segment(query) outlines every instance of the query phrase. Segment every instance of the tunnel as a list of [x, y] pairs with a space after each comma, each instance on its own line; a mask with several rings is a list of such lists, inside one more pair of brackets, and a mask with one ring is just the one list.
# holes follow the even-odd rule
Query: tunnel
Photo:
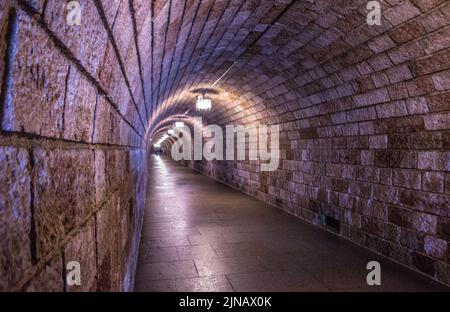
[[[450, 1], [443, 0], [81, 0], [1, 0], [0, 5], [0, 291], [108, 292], [113, 291], [296, 291], [449, 290], [450, 277]], [[381, 266], [381, 282], [369, 274]]]

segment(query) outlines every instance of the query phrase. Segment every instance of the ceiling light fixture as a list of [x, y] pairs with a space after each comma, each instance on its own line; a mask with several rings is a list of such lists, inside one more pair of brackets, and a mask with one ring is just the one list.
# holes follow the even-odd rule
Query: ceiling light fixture
[[196, 109], [200, 111], [207, 111], [211, 110], [212, 104], [212, 103], [211, 99], [207, 98], [202, 94], [198, 95], [196, 103]]
[[166, 134], [162, 136], [156, 144], [154, 144], [155, 149], [156, 148], [160, 148], [162, 143], [168, 138], [169, 138], [169, 135]]
[[180, 121], [176, 122], [175, 123], [175, 127], [178, 128], [183, 128], [184, 126], [184, 122]]

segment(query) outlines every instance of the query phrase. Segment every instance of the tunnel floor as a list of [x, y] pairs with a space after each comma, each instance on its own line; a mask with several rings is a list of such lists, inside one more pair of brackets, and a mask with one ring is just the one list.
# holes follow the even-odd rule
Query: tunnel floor
[[[326, 231], [303, 221], [170, 160], [157, 156], [151, 156], [149, 162], [149, 190], [141, 240], [135, 287], [135, 291], [436, 291], [448, 289], [360, 247], [345, 241]], [[367, 286], [366, 277], [369, 272], [366, 268], [367, 263], [373, 259], [381, 263], [381, 286]]]

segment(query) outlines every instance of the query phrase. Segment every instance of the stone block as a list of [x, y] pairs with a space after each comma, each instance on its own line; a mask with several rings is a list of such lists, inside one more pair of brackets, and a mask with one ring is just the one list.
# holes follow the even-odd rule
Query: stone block
[[118, 223], [119, 201], [118, 194], [112, 194], [105, 203], [103, 207], [97, 212], [96, 217], [97, 246], [98, 252], [98, 260], [100, 265], [106, 255], [110, 252], [111, 246], [111, 241], [117, 242], [116, 235], [117, 230], [118, 232]]
[[410, 190], [406, 189], [402, 189], [399, 193], [399, 202], [403, 205], [416, 210], [437, 215], [446, 217], [450, 216], [448, 196], [435, 193], [429, 193]]
[[95, 198], [95, 207], [98, 208], [104, 201], [107, 197], [107, 190], [106, 173], [105, 152], [101, 150], [94, 150], [94, 176]]
[[434, 94], [427, 97], [428, 103], [429, 108], [431, 112], [439, 112], [448, 110], [448, 104], [450, 100], [450, 92], [439, 92], [441, 93]]
[[442, 147], [443, 143], [442, 134], [438, 132], [419, 132], [415, 133], [410, 134], [410, 147], [414, 149], [420, 150], [421, 149], [437, 149]]
[[117, 12], [121, 3], [121, 1], [115, 1], [111, 2], [110, 0], [100, 0], [109, 28], [110, 28], [111, 30], [113, 25], [116, 20], [117, 14]]
[[119, 65], [117, 57], [111, 42], [108, 42], [105, 51], [104, 56], [101, 63], [98, 80], [101, 86], [109, 96], [111, 99], [111, 92], [110, 94], [111, 87], [115, 78], [114, 77], [114, 73], [118, 72], [117, 68]]
[[95, 222], [93, 218], [90, 221], [83, 225], [81, 227], [73, 237], [69, 240], [64, 249], [64, 255], [65, 265], [72, 261], [77, 261], [80, 265], [80, 279], [81, 285], [67, 285], [67, 291], [72, 292], [89, 291], [92, 289], [97, 289], [96, 281], [97, 269], [96, 239], [95, 232]]
[[109, 134], [112, 130], [111, 129], [111, 114], [114, 114], [115, 112], [108, 101], [103, 97], [105, 96], [97, 95], [94, 125], [94, 131], [92, 141], [94, 143], [98, 143], [105, 144], [109, 143]]
[[[422, 40], [422, 43], [424, 48], [424, 52], [428, 54], [434, 53], [445, 49], [449, 47], [450, 45], [450, 29], [447, 27], [445, 27], [440, 30], [438, 30], [429, 35]], [[448, 20], [444, 23], [448, 24]]]
[[374, 104], [386, 102], [390, 100], [389, 95], [386, 88], [382, 88], [380, 89], [374, 90], [369, 92], [358, 95], [354, 97], [355, 102], [358, 107], [371, 105]]
[[33, 186], [38, 258], [43, 257], [60, 243], [62, 239], [94, 210], [95, 204], [94, 170], [94, 153], [89, 150], [45, 150], [38, 148], [33, 151], [34, 168], [33, 173]]
[[151, 12], [151, 2], [143, 0], [132, 0], [132, 2], [134, 10], [134, 16], [136, 23], [136, 31], [139, 35], [140, 34], [144, 24], [147, 20], [150, 20]]
[[369, 139], [369, 148], [374, 149], [382, 149], [387, 148], [387, 136], [385, 135], [379, 135], [377, 136], [370, 136]]
[[431, 192], [442, 193], [444, 192], [444, 174], [440, 172], [424, 172], [422, 175], [422, 190]]
[[398, 186], [415, 189], [420, 190], [421, 188], [421, 175], [420, 171], [416, 170], [406, 170], [408, 169], [402, 170], [396, 169], [394, 170], [393, 171], [394, 175], [393, 176], [393, 184]]
[[69, 49], [76, 59], [80, 61], [84, 68], [95, 78], [97, 78], [101, 62], [103, 58], [108, 38], [106, 29], [104, 27], [97, 9], [93, 1], [89, 0], [79, 0], [81, 12], [81, 26], [74, 25], [72, 26], [67, 23], [67, 18], [68, 12], [65, 5], [58, 0], [47, 0], [45, 8], [44, 19], [49, 28], [64, 45]]
[[450, 195], [450, 173], [445, 173], [445, 193]]
[[420, 59], [415, 62], [414, 67], [414, 72], [418, 75], [423, 75], [432, 73], [447, 69], [450, 67], [450, 51], [445, 51], [435, 53], [425, 58]]
[[129, 9], [129, 5], [128, 1], [121, 1], [119, 5], [118, 11], [115, 19], [121, 22], [113, 24], [112, 32], [118, 48], [119, 56], [124, 63], [126, 59], [127, 52], [130, 46], [130, 44], [134, 44], [133, 37], [134, 35], [132, 25], [131, 15]]
[[438, 218], [437, 225], [437, 236], [442, 239], [448, 241], [450, 241], [450, 221], [447, 219], [442, 218]]
[[406, 23], [397, 28], [396, 28], [389, 34], [395, 42], [395, 43], [400, 44], [410, 41], [416, 38], [418, 38], [425, 34], [425, 31], [423, 27], [417, 22], [413, 20], [414, 21], [408, 22]]
[[[428, 112], [429, 111], [428, 104], [426, 98], [422, 97], [419, 97], [415, 98], [411, 98], [406, 101], [406, 106], [408, 113], [408, 114], [412, 115], [417, 114], [423, 114]], [[431, 108], [431, 103], [430, 106]]]
[[444, 113], [440, 114], [430, 114], [424, 117], [425, 129], [428, 130], [446, 130], [450, 129], [450, 113]]
[[114, 149], [105, 151], [106, 155], [106, 171], [107, 179], [108, 193], [115, 190], [119, 185], [126, 177], [126, 175], [129, 170], [129, 163], [127, 159], [128, 155], [127, 151], [118, 149]]
[[422, 232], [432, 234], [436, 233], [437, 216], [429, 215], [424, 213], [416, 212], [398, 207], [392, 206], [388, 206], [388, 218], [389, 222], [399, 225], [399, 226], [411, 229], [417, 232]]
[[424, 28], [428, 33], [443, 27], [446, 25], [448, 25], [449, 21], [448, 17], [450, 16], [450, 5], [446, 4], [448, 5], [443, 6], [441, 10], [435, 10], [431, 12], [430, 12], [418, 20], [418, 21]]
[[113, 274], [112, 258], [111, 260], [112, 254], [110, 248], [106, 250], [103, 258], [99, 262], [98, 267], [97, 278], [98, 284], [97, 291], [104, 292], [108, 292], [115, 291], [113, 283], [113, 278], [114, 272]]
[[433, 170], [450, 171], [450, 153], [446, 152], [430, 151], [418, 152], [418, 169]]
[[31, 192], [30, 191], [30, 162], [28, 150], [9, 147], [0, 147], [0, 259], [0, 290], [5, 291], [12, 290], [23, 277], [26, 272], [30, 269], [33, 263], [33, 256], [32, 252], [35, 242], [31, 240], [32, 234]]
[[[8, 1], [3, 1], [5, 2], [0, 3], [0, 27], [3, 28], [5, 20], [7, 19], [7, 15], [9, 7], [9, 5], [10, 5]], [[3, 32], [2, 33], [3, 35]]]
[[14, 25], [11, 41], [13, 45], [10, 49], [11, 53], [10, 57], [11, 67], [9, 75], [11, 80], [6, 89], [6, 99], [3, 110], [2, 125], [3, 130], [29, 133], [51, 137], [59, 137], [62, 127], [65, 90], [65, 83], [68, 71], [69, 65], [47, 34], [27, 15], [23, 11], [18, 11]]
[[103, 121], [106, 123], [109, 123], [108, 136], [108, 143], [111, 144], [120, 145], [121, 141], [121, 133], [120, 131], [122, 127], [123, 122], [124, 122], [118, 113], [113, 109], [111, 109], [110, 112], [109, 116], [106, 118], [109, 118], [109, 122], [108, 120]]
[[24, 286], [23, 290], [27, 292], [63, 292], [65, 288], [64, 284], [66, 281], [64, 280], [63, 269], [64, 265], [60, 254], [54, 257], [54, 258], [44, 265], [41, 271], [40, 271]]
[[416, 157], [415, 153], [411, 151], [389, 150], [375, 150], [375, 158], [374, 162], [375, 166], [394, 168], [414, 168], [416, 165]]
[[423, 12], [426, 12], [434, 8], [444, 2], [446, 1], [444, 0], [411, 0], [411, 2]]
[[0, 62], [0, 85], [2, 85], [2, 81], [4, 76], [4, 70], [7, 63], [3, 61], [6, 58], [5, 53], [7, 53], [8, 43], [8, 38], [7, 36], [13, 23], [9, 23], [10, 19], [10, 1], [2, 1], [0, 4], [0, 58], [3, 62]]
[[68, 140], [87, 142], [91, 143], [94, 125], [94, 116], [97, 98], [96, 91], [94, 87], [73, 65], [69, 70], [67, 81], [65, 103], [64, 110], [63, 137]]
[[440, 259], [444, 259], [446, 257], [447, 251], [447, 241], [428, 235], [424, 237], [424, 248], [425, 254], [434, 258]]
[[442, 71], [435, 74], [432, 77], [433, 82], [436, 89], [436, 90], [443, 91], [450, 89], [450, 70], [446, 70], [448, 71]]
[[420, 10], [416, 7], [409, 1], [402, 1], [401, 3], [391, 9], [386, 11], [383, 15], [391, 24], [395, 26], [400, 24], [420, 14], [421, 14]]
[[146, 117], [145, 104], [143, 90], [141, 81], [140, 72], [137, 53], [136, 48], [134, 41], [130, 43], [130, 47], [125, 57], [124, 61], [124, 65], [126, 69], [127, 76], [129, 80], [131, 91], [136, 102], [142, 104], [138, 106], [140, 115], [144, 120]]

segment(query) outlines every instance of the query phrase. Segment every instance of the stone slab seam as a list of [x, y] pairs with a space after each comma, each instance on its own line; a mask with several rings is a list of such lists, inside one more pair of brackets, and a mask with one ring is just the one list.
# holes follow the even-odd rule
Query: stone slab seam
[[128, 90], [135, 109], [139, 117], [141, 123], [144, 129], [147, 127], [141, 115], [134, 97], [129, 80], [126, 74], [125, 67], [120, 55], [118, 47], [115, 39], [110, 28], [109, 27], [102, 3], [98, 0], [93, 0], [95, 5], [97, 8], [99, 15], [106, 30], [110, 41], [117, 58], [119, 65]]
[[34, 276], [42, 270], [46, 264], [50, 262], [53, 258], [59, 254], [64, 251], [64, 247], [69, 243], [71, 239], [75, 237], [96, 215], [100, 211], [105, 207], [107, 202], [113, 195], [119, 193], [123, 185], [126, 185], [129, 179], [138, 170], [134, 170], [129, 172], [126, 178], [123, 179], [102, 201], [96, 209], [91, 212], [77, 225], [68, 233], [66, 235], [57, 246], [46, 255], [36, 264], [33, 267], [30, 271], [25, 273], [21, 281], [20, 280], [15, 288], [14, 286], [14, 291], [20, 291], [32, 280]]
[[46, 23], [42, 18], [39, 13], [24, 0], [15, 0], [18, 2], [18, 6], [32, 18], [36, 21], [41, 28], [45, 31], [49, 38], [53, 41], [55, 45], [60, 51], [69, 61], [75, 65], [79, 72], [83, 74], [97, 90], [98, 94], [103, 95], [107, 101], [112, 107], [116, 112], [141, 139], [145, 142], [145, 140], [142, 135], [142, 134], [137, 131], [133, 124], [124, 117], [120, 111], [117, 105], [112, 101], [107, 93], [103, 89], [95, 78], [91, 76], [89, 72], [84, 68], [82, 64], [72, 53], [51, 31]]

